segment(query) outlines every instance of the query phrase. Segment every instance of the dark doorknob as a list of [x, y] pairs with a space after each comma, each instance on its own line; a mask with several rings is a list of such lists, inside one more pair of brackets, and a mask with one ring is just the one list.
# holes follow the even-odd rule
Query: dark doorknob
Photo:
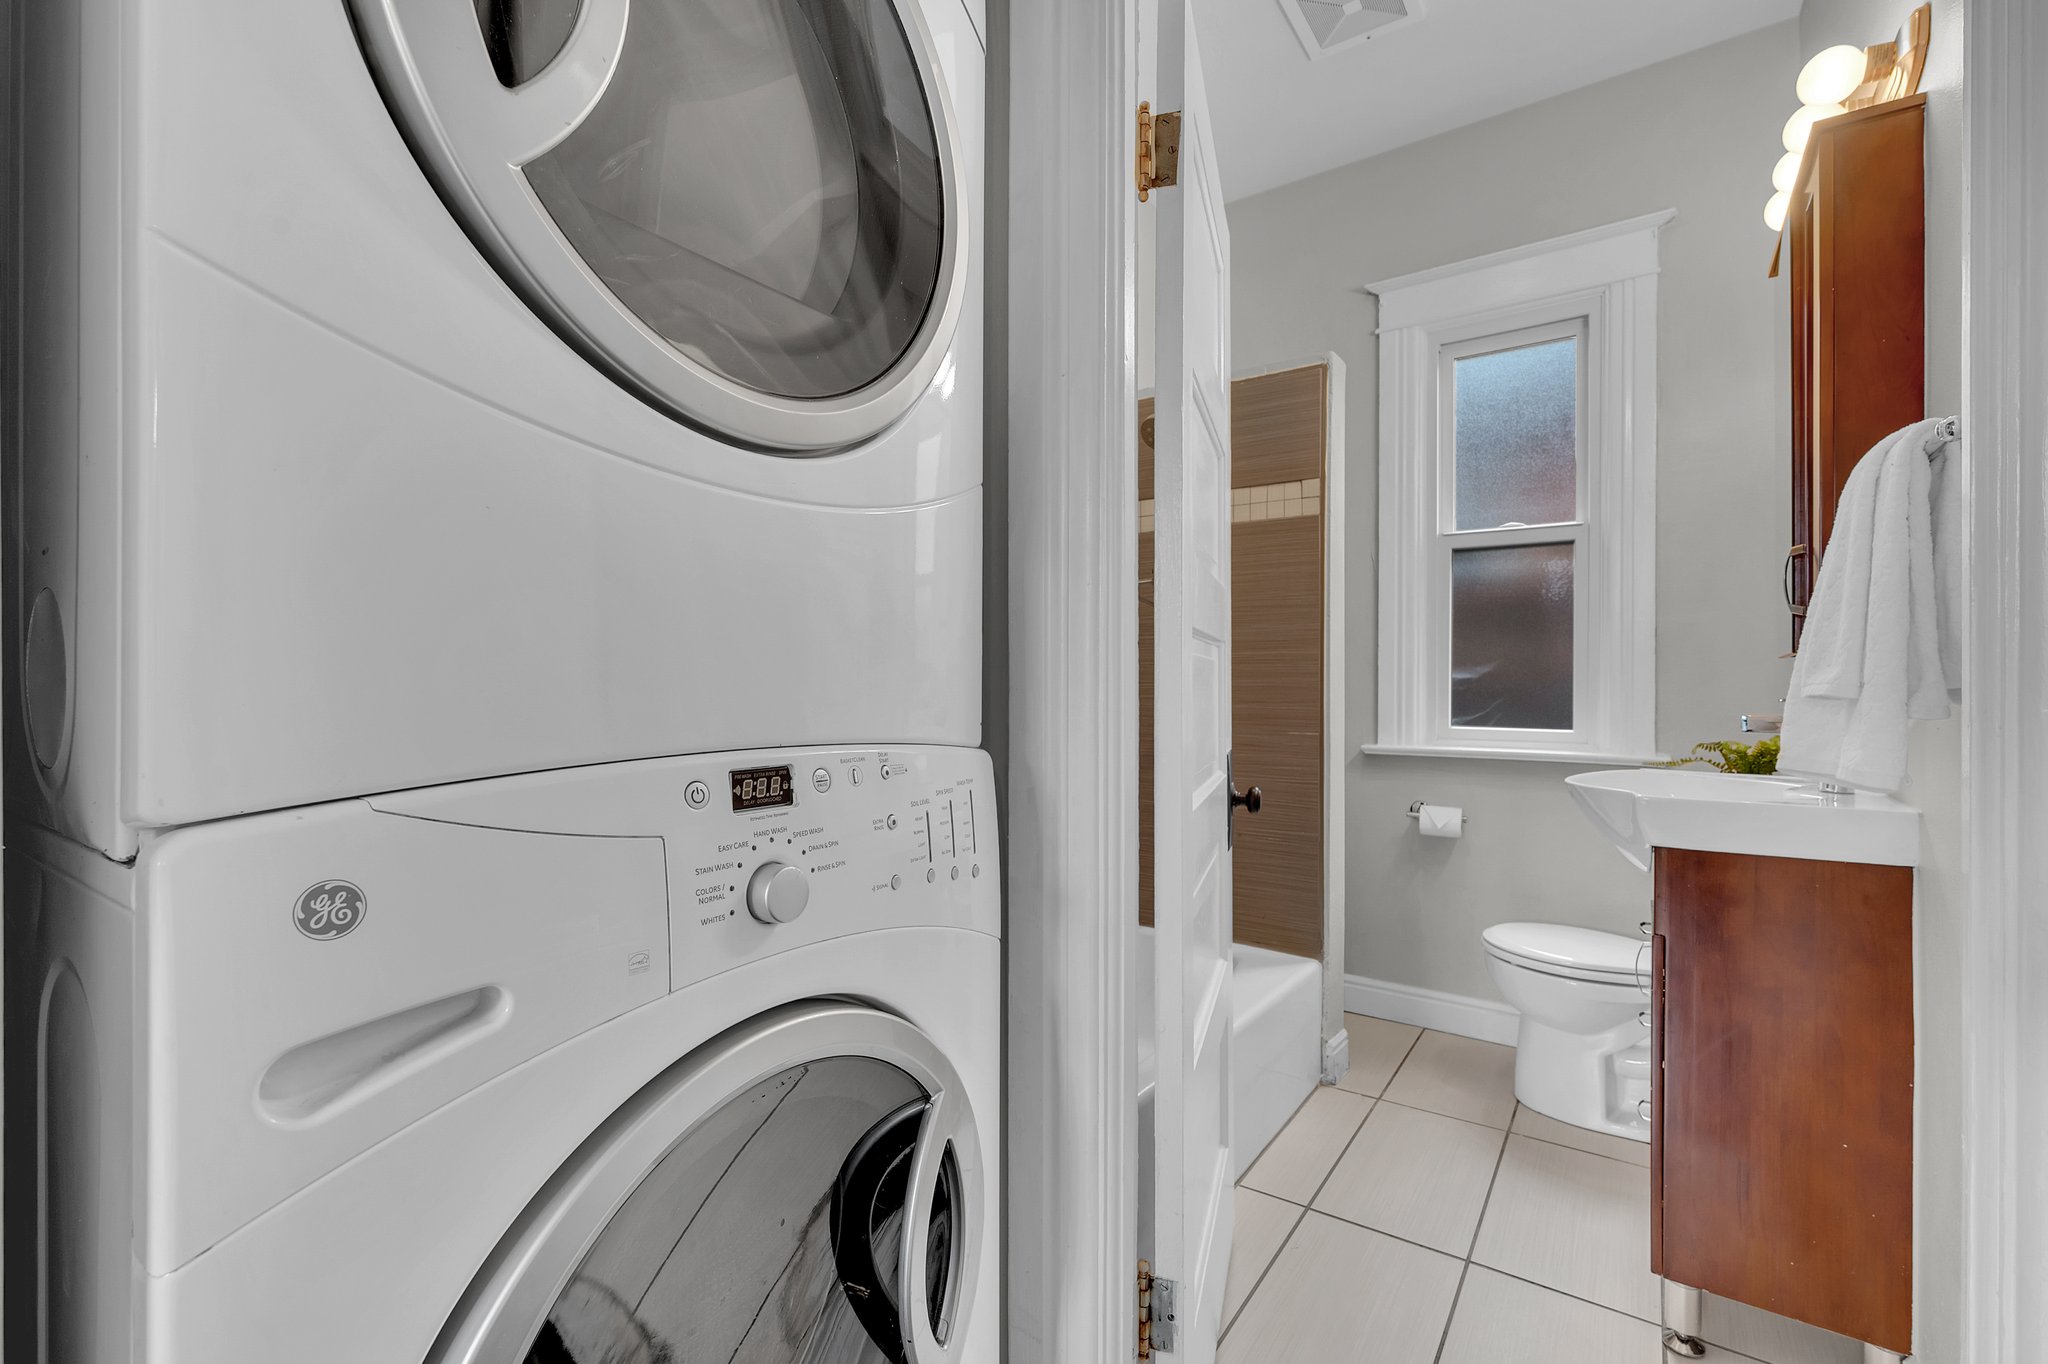
[[1262, 790], [1254, 784], [1248, 791], [1240, 792], [1233, 786], [1230, 795], [1232, 807], [1242, 807], [1250, 814], [1259, 814], [1262, 804]]

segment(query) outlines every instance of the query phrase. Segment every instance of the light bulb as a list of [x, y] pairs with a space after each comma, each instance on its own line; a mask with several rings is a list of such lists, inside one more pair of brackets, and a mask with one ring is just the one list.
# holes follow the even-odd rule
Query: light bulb
[[1797, 79], [1796, 92], [1803, 105], [1837, 104], [1847, 99], [1863, 81], [1866, 67], [1866, 56], [1862, 49], [1845, 44], [1823, 50], [1806, 63]]
[[1774, 167], [1771, 178], [1774, 189], [1781, 192], [1789, 192], [1796, 182], [1802, 156], [1801, 152], [1787, 152], [1779, 160]]
[[1764, 208], [1764, 220], [1772, 232], [1782, 231], [1789, 209], [1790, 197], [1789, 192], [1781, 190], [1770, 197]]
[[1846, 112], [1840, 104], [1806, 105], [1792, 115], [1785, 125], [1783, 132], [1783, 145], [1787, 151], [1795, 153], [1803, 152], [1815, 122]]

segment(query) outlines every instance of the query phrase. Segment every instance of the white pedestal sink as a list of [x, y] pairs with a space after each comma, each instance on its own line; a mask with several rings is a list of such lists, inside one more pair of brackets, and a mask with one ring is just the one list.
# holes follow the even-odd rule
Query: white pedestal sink
[[1726, 853], [1901, 866], [1918, 866], [1920, 812], [1888, 796], [1871, 792], [1832, 793], [1796, 779], [1677, 769], [1643, 768], [1573, 774], [1565, 779], [1575, 800], [1632, 864], [1649, 871], [1653, 846]]

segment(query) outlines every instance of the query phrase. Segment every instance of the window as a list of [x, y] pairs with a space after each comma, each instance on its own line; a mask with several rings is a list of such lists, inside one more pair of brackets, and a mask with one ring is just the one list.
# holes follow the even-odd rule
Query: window
[[1380, 283], [1380, 466], [1379, 749], [1479, 756], [1636, 761], [1654, 753], [1655, 344], [1658, 231], [1673, 215], [1664, 213]]

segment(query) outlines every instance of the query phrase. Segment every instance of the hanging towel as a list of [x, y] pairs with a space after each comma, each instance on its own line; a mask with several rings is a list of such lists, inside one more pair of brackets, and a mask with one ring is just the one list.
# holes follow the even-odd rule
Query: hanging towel
[[1857, 464], [1841, 494], [1787, 695], [1779, 763], [1782, 772], [1826, 778], [1861, 788], [1895, 792], [1905, 779], [1908, 723], [1948, 716], [1952, 680], [1959, 676], [1959, 498], [1949, 485], [1956, 426], [1954, 418], [1916, 423], [1882, 440]]

